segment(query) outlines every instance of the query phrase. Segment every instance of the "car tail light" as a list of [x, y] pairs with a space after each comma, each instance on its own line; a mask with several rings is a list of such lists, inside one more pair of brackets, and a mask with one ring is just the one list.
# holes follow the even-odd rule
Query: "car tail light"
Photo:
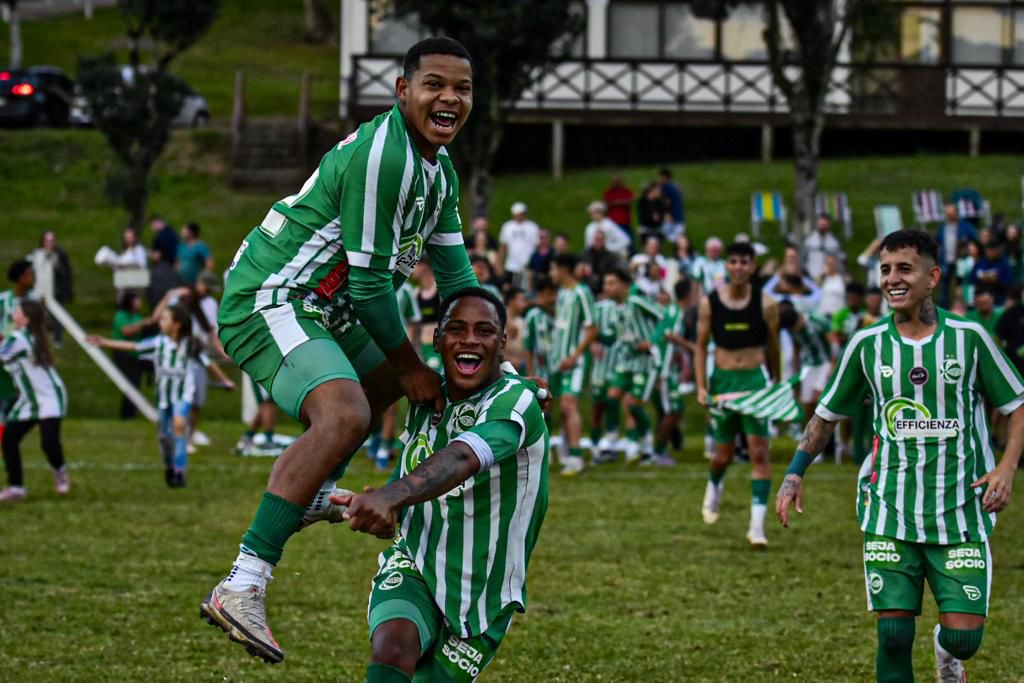
[[11, 92], [15, 95], [26, 96], [30, 96], [35, 92], [35, 88], [31, 84], [25, 83], [21, 83], [23, 84], [18, 84], [12, 87]]
[[0, 72], [0, 81], [3, 81], [10, 80], [10, 73], [8, 72]]

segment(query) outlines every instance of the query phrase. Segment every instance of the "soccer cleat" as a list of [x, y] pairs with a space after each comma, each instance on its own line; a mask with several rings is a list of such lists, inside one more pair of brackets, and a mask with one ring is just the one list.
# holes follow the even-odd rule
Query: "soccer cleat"
[[578, 456], [567, 456], [562, 459], [562, 466], [561, 475], [565, 477], [574, 477], [581, 473], [585, 469], [585, 464], [582, 457]]
[[203, 447], [211, 445], [211, 440], [203, 431], [195, 430], [191, 436], [191, 443], [197, 446]]
[[592, 454], [591, 462], [596, 465], [611, 463], [617, 459], [617, 453], [611, 450], [600, 450]]
[[24, 500], [27, 496], [27, 490], [23, 487], [8, 486], [0, 491], [0, 502], [18, 502]]
[[172, 488], [186, 488], [186, 480], [184, 471], [173, 471], [167, 485]]
[[597, 449], [602, 452], [610, 452], [616, 450], [617, 444], [619, 438], [617, 433], [607, 433], [597, 442]]
[[933, 640], [936, 663], [936, 679], [937, 683], [965, 683], [967, 680], [966, 670], [963, 661], [955, 658], [940, 645], [939, 640], [940, 625], [936, 624], [933, 634]]
[[57, 494], [63, 496], [68, 494], [70, 490], [70, 483], [68, 475], [65, 469], [62, 468], [57, 470], [53, 470], [54, 483]]
[[767, 548], [768, 542], [763, 528], [752, 528], [748, 530], [746, 537], [753, 548], [762, 550]]
[[352, 491], [336, 487], [331, 483], [320, 488], [307, 506], [306, 510], [298, 529], [300, 531], [317, 522], [324, 521], [333, 524], [342, 522], [344, 513], [348, 506], [336, 505], [329, 500], [330, 495], [349, 495]]
[[708, 480], [702, 507], [702, 511], [703, 519], [706, 524], [715, 524], [718, 520], [721, 500], [723, 489], [723, 483], [719, 482], [717, 485]]
[[651, 464], [661, 467], [674, 467], [677, 465], [677, 461], [672, 456], [665, 454], [661, 454], [657, 455], [654, 455], [651, 461]]
[[640, 445], [633, 441], [627, 441], [624, 451], [624, 461], [628, 464], [636, 463], [641, 458]]
[[205, 597], [200, 606], [200, 617], [225, 631], [232, 641], [242, 644], [250, 654], [272, 664], [281, 662], [284, 657], [283, 651], [275, 639], [267, 623], [265, 601], [265, 589], [253, 586], [241, 591], [233, 591], [225, 587], [223, 580]]
[[237, 455], [244, 455], [253, 449], [255, 444], [252, 438], [246, 436], [242, 436], [233, 449], [233, 453]]

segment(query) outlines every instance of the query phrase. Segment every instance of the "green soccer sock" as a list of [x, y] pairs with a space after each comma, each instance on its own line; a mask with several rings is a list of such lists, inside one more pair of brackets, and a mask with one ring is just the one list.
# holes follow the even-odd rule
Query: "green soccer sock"
[[610, 434], [618, 431], [620, 425], [621, 401], [610, 397], [606, 399], [604, 416], [605, 432]]
[[638, 442], [641, 435], [638, 429], [634, 428], [629, 428], [631, 429], [627, 429], [625, 433], [628, 440], [634, 442]]
[[268, 443], [272, 443], [275, 432], [273, 430], [269, 430], [264, 432], [264, 436], [266, 439]]
[[709, 479], [711, 483], [717, 486], [723, 479], [725, 475], [727, 467], [723, 467], [720, 471], [716, 471], [713, 469], [709, 469]]
[[253, 430], [246, 430], [244, 435], [246, 439], [251, 439], [255, 436], [256, 432]]
[[956, 629], [940, 626], [938, 638], [939, 645], [954, 657], [960, 660], [970, 659], [980, 647], [984, 631], [984, 626], [977, 629]]
[[668, 445], [668, 441], [660, 438], [655, 440], [655, 452], [659, 454], [663, 454], [667, 453]]
[[282, 555], [284, 546], [297, 529], [305, 512], [305, 508], [269, 492], [265, 492], [251, 526], [243, 537], [242, 546], [248, 552], [273, 565], [278, 563]]
[[912, 616], [898, 618], [879, 618], [877, 626], [878, 636], [878, 646], [876, 658], [876, 679], [878, 683], [914, 683], [912, 659], [912, 651], [915, 632], [915, 620]]
[[771, 482], [771, 480], [764, 479], [766, 480], [751, 480], [752, 498], [752, 503], [754, 504], [767, 505], [769, 497]]
[[583, 458], [583, 449], [579, 447], [570, 447], [568, 452], [571, 457], [576, 457]]
[[387, 664], [377, 663], [372, 663], [367, 667], [366, 678], [366, 683], [407, 683], [412, 680], [405, 672], [400, 669]]
[[646, 412], [642, 406], [638, 405], [634, 405], [630, 407], [630, 412], [636, 423], [638, 433], [642, 436], [646, 435], [650, 428], [650, 420]]

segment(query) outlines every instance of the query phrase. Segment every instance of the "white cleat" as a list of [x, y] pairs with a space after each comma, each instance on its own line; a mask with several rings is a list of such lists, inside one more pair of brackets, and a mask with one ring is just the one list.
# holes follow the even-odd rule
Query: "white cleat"
[[585, 468], [585, 464], [583, 458], [579, 456], [566, 456], [561, 458], [562, 466], [561, 475], [564, 477], [574, 477], [582, 473]]
[[617, 450], [618, 434], [613, 433], [603, 435], [597, 445], [597, 449], [602, 452], [609, 451], [613, 451]]
[[627, 441], [624, 450], [624, 457], [625, 463], [630, 464], [638, 462], [641, 457], [640, 445], [638, 443], [631, 441]]
[[717, 485], [708, 480], [706, 490], [702, 506], [702, 513], [704, 522], [709, 525], [718, 522], [719, 516], [720, 504], [724, 486], [724, 482], [719, 482]]
[[756, 549], [763, 550], [767, 548], [768, 542], [763, 528], [750, 528], [748, 531], [746, 536], [751, 546]]
[[329, 499], [329, 496], [351, 494], [351, 491], [336, 487], [332, 482], [321, 487], [307, 506], [306, 510], [298, 529], [300, 531], [317, 522], [324, 521], [334, 524], [344, 521], [343, 514], [347, 510], [347, 506], [333, 504]]
[[193, 445], [202, 447], [209, 446], [211, 442], [210, 438], [202, 431], [197, 430], [192, 433], [191, 438], [191, 442]]
[[933, 639], [936, 664], [936, 679], [937, 683], [965, 683], [967, 679], [966, 671], [963, 661], [955, 658], [940, 645], [939, 640], [940, 625], [936, 624], [933, 634]]

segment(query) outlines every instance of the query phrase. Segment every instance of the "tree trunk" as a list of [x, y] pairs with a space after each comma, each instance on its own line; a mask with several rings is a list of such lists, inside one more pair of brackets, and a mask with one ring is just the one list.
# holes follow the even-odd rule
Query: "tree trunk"
[[813, 228], [815, 220], [815, 200], [818, 193], [818, 166], [820, 155], [820, 140], [824, 122], [823, 114], [813, 114], [796, 121], [793, 129], [794, 143], [794, 169], [795, 173], [794, 192], [794, 216], [793, 227], [796, 234], [801, 239], [809, 235]]
[[306, 32], [305, 39], [310, 42], [320, 44], [331, 38], [334, 34], [334, 23], [331, 15], [323, 5], [321, 0], [303, 0]]
[[17, 2], [9, 2], [7, 5], [9, 9], [9, 68], [16, 69], [21, 67], [23, 54], [23, 44], [21, 35], [20, 16]]

